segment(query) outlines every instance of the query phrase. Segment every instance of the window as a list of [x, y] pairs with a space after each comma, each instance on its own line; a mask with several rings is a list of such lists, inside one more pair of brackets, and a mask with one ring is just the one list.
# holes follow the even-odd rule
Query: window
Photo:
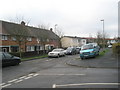
[[48, 42], [51, 40], [47, 39], [47, 43]]
[[41, 41], [38, 37], [37, 40], [38, 43]]
[[28, 41], [32, 41], [32, 38], [30, 37], [27, 38]]
[[35, 49], [35, 47], [33, 46], [27, 46], [27, 51], [34, 51]]
[[14, 37], [11, 38], [13, 39], [11, 40], [16, 41], [16, 38]]
[[8, 40], [8, 37], [6, 35], [2, 35], [2, 40]]

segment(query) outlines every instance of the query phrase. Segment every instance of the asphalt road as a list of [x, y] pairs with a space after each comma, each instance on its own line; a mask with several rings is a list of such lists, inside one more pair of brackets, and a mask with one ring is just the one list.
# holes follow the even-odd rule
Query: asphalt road
[[[82, 68], [75, 66], [71, 66], [66, 64], [68, 61], [76, 58], [79, 57], [79, 53], [78, 55], [68, 55], [64, 57], [56, 58], [46, 58], [34, 60], [22, 62], [19, 66], [14, 66], [6, 67], [2, 69], [2, 88], [118, 88], [118, 69], [106, 68]], [[91, 59], [88, 60], [92, 60], [92, 57]]]

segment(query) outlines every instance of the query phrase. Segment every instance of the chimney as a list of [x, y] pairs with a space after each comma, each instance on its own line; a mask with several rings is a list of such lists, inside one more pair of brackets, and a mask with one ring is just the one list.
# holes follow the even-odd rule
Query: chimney
[[52, 27], [51, 29], [50, 27], [50, 31], [53, 31]]
[[21, 25], [25, 26], [25, 22], [23, 21], [22, 20]]

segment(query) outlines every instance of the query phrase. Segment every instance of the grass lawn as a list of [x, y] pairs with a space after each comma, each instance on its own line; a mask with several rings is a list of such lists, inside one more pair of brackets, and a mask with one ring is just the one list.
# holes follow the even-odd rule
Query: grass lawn
[[39, 56], [30, 57], [26, 58], [23, 58], [20, 60], [24, 61], [28, 60], [37, 59], [48, 57], [48, 55], [46, 53], [45, 55]]

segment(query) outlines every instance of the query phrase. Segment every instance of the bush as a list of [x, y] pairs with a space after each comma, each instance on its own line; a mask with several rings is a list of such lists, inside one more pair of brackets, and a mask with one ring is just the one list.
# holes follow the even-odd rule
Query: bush
[[116, 43], [112, 45], [112, 47], [113, 53], [118, 54], [120, 54], [120, 43]]

